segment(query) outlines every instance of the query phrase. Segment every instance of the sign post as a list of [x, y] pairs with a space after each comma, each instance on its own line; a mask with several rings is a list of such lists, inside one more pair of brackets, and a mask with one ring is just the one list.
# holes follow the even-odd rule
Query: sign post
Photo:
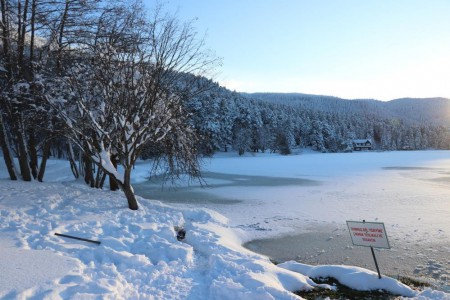
[[385, 228], [384, 223], [376, 222], [367, 222], [366, 223], [364, 219], [363, 222], [353, 221], [347, 221], [347, 225], [350, 233], [353, 245], [359, 246], [370, 247], [371, 251], [375, 264], [378, 274], [378, 276], [381, 280], [381, 275], [373, 248], [381, 248], [390, 249], [390, 247]]
[[370, 247], [371, 251], [374, 261], [378, 274], [379, 279], [381, 279], [381, 276], [378, 264], [376, 258], [373, 248], [374, 247]]

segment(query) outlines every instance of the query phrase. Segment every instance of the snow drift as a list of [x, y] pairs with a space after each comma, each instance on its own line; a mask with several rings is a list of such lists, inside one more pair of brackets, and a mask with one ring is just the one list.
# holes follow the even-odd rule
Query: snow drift
[[[3, 245], [9, 243], [8, 247], [1, 247], [2, 270], [8, 270], [8, 276], [1, 276], [0, 297], [13, 298], [94, 298], [98, 297], [120, 299], [293, 299], [297, 297], [289, 291], [312, 289], [316, 284], [306, 276], [273, 265], [267, 258], [242, 248], [239, 241], [227, 227], [225, 218], [211, 211], [190, 209], [184, 210], [171, 208], [158, 202], [140, 199], [141, 207], [137, 212], [126, 209], [122, 194], [90, 189], [78, 183], [29, 183], [1, 180], [0, 215], [0, 239]], [[100, 240], [100, 245], [54, 236], [55, 232]], [[183, 242], [176, 239], [175, 226], [185, 227], [187, 234]]]

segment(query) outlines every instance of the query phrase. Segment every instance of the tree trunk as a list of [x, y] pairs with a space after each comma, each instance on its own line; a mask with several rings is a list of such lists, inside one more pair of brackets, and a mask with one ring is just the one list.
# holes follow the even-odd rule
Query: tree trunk
[[128, 203], [129, 209], [134, 210], [138, 210], [138, 204], [134, 193], [132, 188], [130, 184], [126, 184], [128, 185], [122, 185], [122, 189], [127, 199]]
[[4, 56], [5, 64], [4, 66], [7, 71], [7, 76], [9, 80], [12, 76], [11, 71], [12, 65], [11, 60], [10, 53], [9, 55], [10, 50], [9, 41], [10, 36], [9, 27], [9, 20], [7, 12], [7, 4], [5, 0], [0, 0], [0, 4], [1, 14], [2, 19], [0, 23], [0, 25], [2, 29], [2, 48]]
[[29, 168], [28, 154], [26, 146], [25, 137], [25, 133], [23, 129], [23, 121], [21, 115], [20, 117], [20, 113], [16, 113], [15, 116], [15, 120], [18, 127], [16, 131], [16, 136], [18, 145], [19, 155], [19, 165], [23, 181], [31, 181], [32, 178], [31, 173], [30, 166]]
[[70, 164], [71, 169], [74, 176], [77, 180], [79, 177], [79, 172], [77, 168], [75, 160], [74, 155], [73, 149], [71, 141], [69, 141], [68, 144], [68, 157]]
[[95, 188], [100, 188], [101, 179], [102, 179], [104, 171], [100, 168], [98, 168], [95, 181]]
[[78, 151], [78, 173], [79, 175], [84, 177], [85, 173], [83, 161], [84, 155], [85, 155], [83, 151]]
[[5, 131], [6, 129], [3, 125], [3, 118], [0, 111], [0, 142], [6, 166], [11, 180], [17, 180], [17, 176], [15, 166], [14, 168], [14, 163], [9, 146], [8, 139], [8, 138]]
[[33, 178], [36, 179], [38, 174], [38, 157], [36, 147], [36, 142], [34, 130], [31, 127], [28, 131], [28, 148], [30, 159], [30, 167]]
[[22, 136], [19, 136], [18, 139], [19, 139], [18, 144], [19, 142], [19, 164], [21, 172], [22, 178], [25, 181], [31, 181], [32, 178], [28, 162], [28, 157], [26, 149], [25, 143]]
[[64, 151], [61, 146], [62, 145], [58, 144], [57, 149], [57, 158], [60, 159], [64, 158]]
[[32, 0], [31, 17], [30, 24], [31, 22], [31, 33], [29, 51], [30, 55], [29, 68], [33, 78], [34, 76], [34, 68], [33, 64], [34, 58], [34, 51], [35, 43], [34, 45], [35, 35], [35, 23], [36, 9], [37, 3], [36, 5], [36, 0]]
[[93, 173], [92, 164], [90, 157], [86, 154], [83, 154], [84, 173], [84, 179], [86, 183], [92, 187], [96, 186], [95, 185]]
[[103, 172], [102, 178], [101, 178], [99, 186], [100, 189], [103, 189], [104, 183], [106, 179], [107, 173], [105, 172]]
[[120, 184], [122, 185], [121, 187], [127, 199], [128, 203], [129, 209], [133, 210], [137, 210], [138, 209], [138, 205], [133, 189], [131, 185], [131, 166], [124, 166], [125, 169], [124, 174], [124, 183]]
[[58, 73], [58, 75], [61, 71], [62, 49], [63, 51], [62, 44], [64, 35], [65, 25], [67, 20], [69, 8], [70, 1], [66, 1], [64, 10], [60, 25], [58, 36], [58, 41], [56, 65], [56, 69]]
[[[119, 189], [118, 183], [114, 177], [114, 176], [109, 175], [109, 181], [110, 189], [111, 191], [115, 191]], [[113, 155], [115, 154], [111, 155], [111, 161], [116, 170], [117, 168], [117, 155]]]
[[[27, 18], [28, 14], [28, 5], [29, 1], [25, 0], [23, 10], [23, 12], [20, 11], [20, 1], [18, 2], [19, 6], [19, 17], [18, 15], [19, 20], [18, 37], [18, 64], [20, 71], [20, 75], [23, 79], [25, 70], [24, 65], [24, 51], [25, 47], [26, 29], [28, 25], [27, 22], [28, 22]], [[20, 15], [22, 12], [22, 18]]]
[[51, 147], [51, 143], [50, 140], [47, 140], [44, 144], [42, 159], [39, 169], [38, 175], [37, 178], [39, 182], [42, 182], [43, 180], [44, 175], [46, 167], [46, 165], [50, 152]]

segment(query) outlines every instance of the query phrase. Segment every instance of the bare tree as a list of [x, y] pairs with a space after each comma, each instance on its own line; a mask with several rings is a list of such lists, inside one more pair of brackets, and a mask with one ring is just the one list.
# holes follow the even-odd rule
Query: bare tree
[[[175, 173], [180, 166], [186, 173], [194, 176], [199, 174], [199, 167], [195, 145], [196, 133], [188, 126], [182, 100], [200, 91], [201, 87], [196, 86], [186, 73], [201, 74], [217, 64], [217, 59], [204, 50], [203, 40], [197, 38], [191, 24], [181, 24], [173, 17], [163, 14], [158, 9], [149, 22], [146, 18], [143, 8], [138, 2], [130, 6], [117, 6], [106, 9], [99, 18], [96, 33], [88, 47], [81, 49], [82, 55], [79, 62], [69, 70], [67, 80], [61, 83], [69, 88], [70, 92], [62, 98], [60, 94], [49, 99], [52, 104], [57, 106], [74, 142], [89, 155], [96, 165], [115, 180], [126, 195], [130, 209], [137, 210], [138, 206], [131, 184], [131, 176], [132, 168], [146, 143], [151, 142], [164, 148], [168, 168]], [[123, 168], [123, 173], [119, 173], [115, 167], [115, 158]]]

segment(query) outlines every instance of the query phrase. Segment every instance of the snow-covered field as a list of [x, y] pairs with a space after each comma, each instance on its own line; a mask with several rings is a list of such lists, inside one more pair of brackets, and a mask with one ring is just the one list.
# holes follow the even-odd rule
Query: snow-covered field
[[[245, 249], [241, 245], [251, 239], [297, 232], [316, 224], [345, 224], [345, 220], [385, 221], [393, 245], [409, 240], [417, 242], [450, 240], [450, 207], [448, 198], [450, 182], [450, 151], [412, 152], [325, 154], [306, 153], [294, 156], [263, 155], [239, 157], [233, 154], [220, 156], [205, 161], [206, 179], [210, 186], [206, 191], [180, 185], [177, 191], [160, 191], [143, 182], [149, 171], [145, 162], [136, 166], [134, 179], [138, 193], [153, 193], [152, 199], [168, 195], [169, 206], [160, 202], [141, 199], [139, 211], [129, 211], [122, 193], [90, 189], [79, 182], [71, 181], [68, 162], [50, 161], [45, 184], [7, 181], [4, 166], [0, 167], [0, 259], [0, 298], [13, 299], [68, 299], [274, 299], [297, 299], [290, 291], [318, 288], [310, 277], [332, 275], [356, 289], [385, 289], [404, 296], [422, 299], [450, 299], [450, 294], [434, 290], [414, 291], [388, 277], [378, 280], [374, 272], [361, 268], [345, 266], [311, 266], [291, 262], [275, 267], [268, 258]], [[58, 237], [54, 233], [64, 233], [101, 241], [100, 245]], [[187, 232], [185, 241], [176, 240], [175, 226], [183, 226]], [[216, 212], [198, 206], [213, 208]]]

